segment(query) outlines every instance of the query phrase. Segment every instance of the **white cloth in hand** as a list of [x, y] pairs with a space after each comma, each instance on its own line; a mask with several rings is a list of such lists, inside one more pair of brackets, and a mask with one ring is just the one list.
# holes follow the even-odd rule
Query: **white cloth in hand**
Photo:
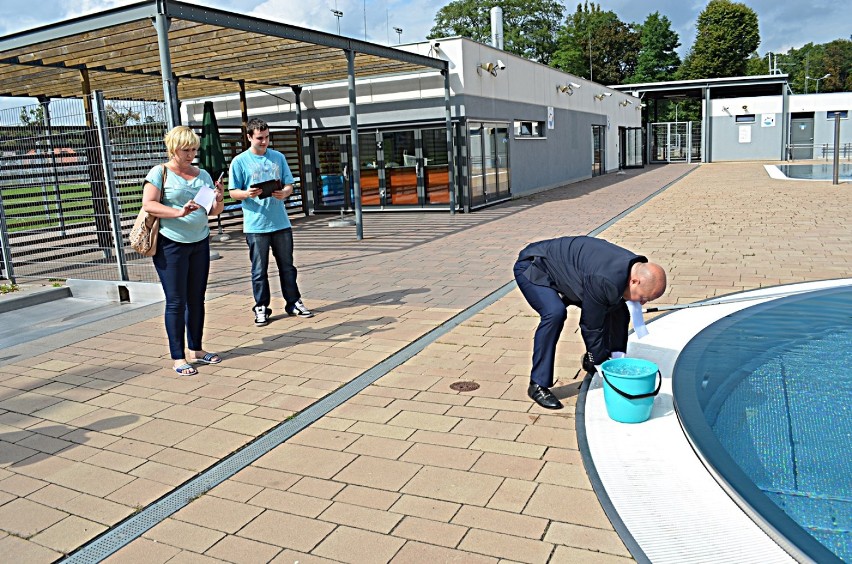
[[627, 355], [623, 352], [614, 351], [612, 352], [611, 353], [611, 358], [614, 359], [623, 358]]
[[648, 335], [648, 331], [645, 325], [642, 313], [642, 304], [636, 301], [626, 301], [626, 304], [629, 310], [634, 331], [639, 339], [643, 338], [644, 336]]

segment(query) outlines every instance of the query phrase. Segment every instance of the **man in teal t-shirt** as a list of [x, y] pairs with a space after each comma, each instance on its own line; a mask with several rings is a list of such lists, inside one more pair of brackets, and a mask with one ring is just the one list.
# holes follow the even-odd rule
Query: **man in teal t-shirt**
[[[229, 194], [236, 200], [242, 201], [245, 234], [250, 253], [252, 286], [255, 303], [253, 307], [256, 326], [265, 326], [271, 314], [269, 306], [271, 297], [267, 273], [269, 260], [270, 249], [278, 266], [280, 283], [285, 301], [285, 312], [290, 316], [313, 317], [312, 313], [303, 305], [297, 282], [297, 270], [293, 263], [293, 239], [291, 225], [284, 202], [293, 192], [293, 177], [284, 154], [269, 148], [269, 129], [267, 123], [259, 119], [251, 119], [246, 126], [250, 148], [231, 160], [229, 175]], [[271, 183], [275, 189], [270, 194], [258, 186], [262, 182], [268, 188]]]

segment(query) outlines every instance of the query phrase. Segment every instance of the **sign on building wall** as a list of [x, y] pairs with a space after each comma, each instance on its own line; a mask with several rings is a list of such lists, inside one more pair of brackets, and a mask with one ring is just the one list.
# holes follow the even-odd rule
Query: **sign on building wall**
[[751, 143], [751, 126], [745, 125], [740, 125], [739, 128], [739, 143]]
[[762, 114], [761, 125], [763, 127], [775, 127], [775, 118], [776, 120], [775, 114]]
[[552, 106], [548, 106], [547, 111], [547, 128], [552, 131], [555, 127], [554, 109]]

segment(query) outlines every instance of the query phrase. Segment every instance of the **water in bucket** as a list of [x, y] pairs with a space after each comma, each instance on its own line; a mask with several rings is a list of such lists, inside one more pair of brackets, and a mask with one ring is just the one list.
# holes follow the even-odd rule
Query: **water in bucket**
[[649, 418], [653, 407], [654, 398], [659, 392], [662, 380], [657, 385], [657, 377], [659, 370], [655, 363], [642, 359], [625, 357], [605, 361], [601, 366], [605, 403], [608, 415], [615, 421], [626, 423], [637, 423], [645, 421]]

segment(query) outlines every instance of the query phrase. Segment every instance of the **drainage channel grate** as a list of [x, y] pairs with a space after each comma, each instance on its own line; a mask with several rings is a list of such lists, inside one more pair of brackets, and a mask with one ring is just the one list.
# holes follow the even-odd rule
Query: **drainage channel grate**
[[[430, 344], [505, 296], [517, 286], [513, 280], [484, 298], [335, 391], [253, 441], [147, 507], [81, 547], [60, 562], [66, 563], [94, 564], [103, 560], [217, 485], [229, 478], [354, 396], [392, 370], [417, 354]], [[591, 232], [588, 236], [595, 236], [627, 214], [636, 209], [687, 175], [689, 171]], [[450, 386], [463, 385], [479, 386], [472, 382], [458, 382]]]
[[407, 346], [332, 393], [313, 404], [292, 418], [276, 426], [266, 434], [254, 440], [247, 445], [136, 514], [81, 547], [61, 562], [87, 564], [100, 562], [217, 485], [229, 478], [354, 396], [396, 367], [413, 357], [433, 342], [510, 292], [516, 284], [512, 281]]

